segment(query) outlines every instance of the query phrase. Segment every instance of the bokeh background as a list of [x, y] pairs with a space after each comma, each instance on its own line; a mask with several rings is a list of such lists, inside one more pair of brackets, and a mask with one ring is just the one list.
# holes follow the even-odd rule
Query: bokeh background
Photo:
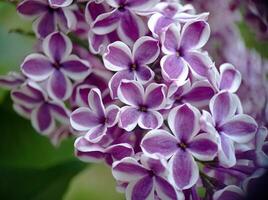
[[[8, 91], [0, 89], [0, 138], [1, 142], [0, 147], [0, 199], [3, 200], [102, 200], [117, 200], [124, 199], [124, 196], [115, 191], [115, 183], [113, 179], [109, 168], [102, 164], [85, 164], [77, 160], [73, 155], [73, 140], [66, 140], [59, 147], [55, 148], [48, 139], [36, 133], [31, 126], [29, 121], [23, 119], [16, 114], [12, 109]], [[19, 71], [19, 66], [25, 56], [31, 52], [34, 44], [34, 39], [14, 32], [15, 29], [31, 30], [31, 23], [20, 18], [16, 13], [14, 5], [0, 1], [0, 75], [3, 75], [12, 70]]]

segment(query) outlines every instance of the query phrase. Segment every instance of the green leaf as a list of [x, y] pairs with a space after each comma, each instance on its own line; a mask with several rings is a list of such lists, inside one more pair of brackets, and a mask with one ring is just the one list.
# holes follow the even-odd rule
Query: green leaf
[[45, 168], [67, 161], [74, 160], [74, 156], [73, 139], [69, 139], [63, 142], [60, 147], [56, 148], [50, 143], [49, 139], [44, 136], [42, 136], [36, 132], [31, 125], [30, 120], [23, 119], [23, 118], [13, 111], [11, 102], [9, 98], [5, 98], [4, 102], [0, 103], [0, 108], [1, 136], [0, 155], [1, 157], [0, 162], [0, 166], [13, 167]]
[[73, 176], [83, 169], [85, 165], [78, 161], [72, 161], [70, 162], [63, 163], [56, 166], [45, 169], [39, 169], [0, 167], [0, 199], [17, 200], [61, 200], [65, 192], [69, 185], [69, 183]]

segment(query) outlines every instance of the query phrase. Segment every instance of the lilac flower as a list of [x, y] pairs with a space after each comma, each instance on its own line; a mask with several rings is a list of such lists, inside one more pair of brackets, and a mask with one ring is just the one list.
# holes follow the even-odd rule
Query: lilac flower
[[237, 98], [234, 94], [224, 91], [217, 94], [211, 99], [209, 107], [212, 115], [206, 111], [203, 111], [202, 122], [202, 128], [207, 131], [215, 134], [218, 138], [218, 150], [219, 148], [218, 157], [220, 162], [223, 166], [230, 167], [236, 165], [236, 160], [234, 146], [234, 142], [241, 143], [246, 143], [253, 139], [255, 134], [257, 130], [257, 125], [254, 119], [248, 115], [244, 114], [237, 113], [239, 107], [239, 103]]
[[88, 97], [88, 102], [89, 108], [85, 107], [81, 107], [77, 109], [73, 112], [72, 113], [70, 117], [72, 127], [76, 130], [86, 132], [85, 138], [89, 141], [95, 143], [101, 140], [106, 133], [108, 127], [113, 127], [117, 122], [118, 118], [119, 108], [115, 105], [111, 105], [106, 108], [104, 106], [102, 100], [101, 94], [99, 89], [95, 88], [94, 88], [90, 90]]
[[35, 19], [33, 24], [33, 28], [35, 32], [38, 37], [44, 38], [51, 33], [57, 30], [57, 27], [60, 27], [60, 30], [66, 32], [75, 28], [76, 24], [76, 20], [75, 16], [73, 12], [74, 8], [72, 7], [67, 7], [73, 0], [48, 0], [50, 1], [44, 0], [25, 0], [18, 4], [17, 9], [18, 12], [25, 17]]
[[198, 77], [207, 77], [209, 68], [213, 65], [208, 55], [199, 51], [200, 48], [204, 46], [207, 41], [209, 37], [210, 31], [209, 25], [205, 21], [201, 20], [197, 20], [188, 22], [184, 26], [180, 32], [180, 27], [173, 24], [169, 26], [167, 30], [163, 33], [162, 38], [162, 50], [165, 55], [161, 60], [162, 76], [167, 80], [177, 81], [179, 85], [184, 82], [188, 76], [189, 71], [188, 68], [189, 67], [194, 75]]
[[77, 138], [74, 145], [76, 150], [76, 154], [80, 160], [87, 162], [99, 162], [103, 160], [105, 160], [107, 164], [111, 165], [115, 161], [120, 160], [126, 157], [133, 156], [134, 152], [132, 147], [130, 144], [126, 143], [122, 143], [107, 145], [102, 141], [98, 143], [92, 143], [83, 137], [78, 137], [80, 138]]
[[187, 189], [192, 187], [197, 182], [199, 175], [199, 171], [198, 166], [194, 159], [194, 158], [205, 161], [213, 160], [217, 152], [217, 145], [213, 134], [203, 133], [198, 134], [200, 130], [199, 121], [201, 114], [196, 108], [188, 104], [184, 104], [174, 108], [170, 112], [168, 118], [168, 124], [170, 129], [174, 135], [165, 130], [153, 130], [146, 134], [141, 142], [141, 146], [144, 153], [149, 156], [152, 157], [162, 156], [169, 160], [168, 167], [170, 173], [169, 176], [169, 180], [179, 189]]
[[157, 36], [161, 35], [161, 33], [165, 31], [165, 28], [174, 23], [175, 24], [185, 23], [191, 20], [200, 19], [206, 19], [208, 15], [208, 13], [203, 13], [198, 15], [194, 14], [195, 12], [194, 8], [189, 4], [188, 4], [184, 6], [181, 5], [176, 2], [159, 2], [155, 7], [156, 13], [152, 15], [148, 21], [148, 26], [153, 35], [157, 37]]
[[6, 88], [9, 89], [17, 88], [18, 87], [24, 83], [26, 79], [27, 78], [20, 73], [14, 72], [10, 72], [6, 75], [2, 76], [0, 76], [0, 87]]
[[90, 72], [90, 70], [88, 62], [79, 58], [76, 56], [71, 54], [72, 48], [72, 44], [69, 38], [61, 33], [55, 32], [46, 37], [43, 43], [43, 50], [45, 55], [37, 53], [31, 54], [27, 56], [21, 66], [21, 69], [24, 75], [35, 81], [41, 82], [42, 81], [47, 81], [47, 89], [49, 96], [55, 100], [65, 100], [71, 96], [72, 90], [72, 84], [70, 78], [74, 80], [83, 80]]
[[172, 184], [166, 180], [164, 176], [166, 172], [166, 167], [164, 162], [158, 159], [153, 159], [147, 157], [143, 155], [141, 157], [140, 163], [135, 159], [131, 157], [127, 157], [119, 161], [113, 163], [112, 170], [113, 175], [117, 181], [125, 182], [128, 183], [126, 189], [126, 199], [129, 200], [161, 199], [170, 200], [183, 199], [183, 195], [181, 191], [176, 190]]
[[40, 86], [35, 83], [30, 81], [22, 86], [21, 88], [12, 91], [12, 98], [16, 105], [20, 105], [31, 110], [31, 121], [33, 126], [39, 133], [47, 135], [51, 134], [55, 130], [56, 126], [55, 120], [56, 120], [64, 124], [68, 124], [69, 118], [69, 112], [62, 103], [49, 100], [46, 94]]
[[95, 33], [99, 35], [104, 35], [113, 31], [116, 30], [121, 40], [128, 44], [132, 44], [140, 37], [145, 35], [146, 31], [145, 25], [141, 17], [137, 16], [140, 12], [145, 11], [153, 7], [159, 0], [109, 0], [105, 2], [107, 2], [110, 6], [114, 8], [111, 12], [104, 13], [98, 16], [94, 22], [92, 26]]
[[119, 100], [128, 105], [121, 108], [119, 120], [119, 126], [128, 131], [132, 130], [138, 125], [143, 129], [154, 129], [158, 128], [162, 125], [163, 121], [163, 117], [158, 111], [164, 108], [166, 103], [166, 89], [165, 85], [161, 84], [152, 83], [148, 85], [145, 91], [143, 87], [139, 82], [133, 81], [123, 80], [120, 84], [118, 90], [118, 94]]
[[159, 54], [159, 46], [158, 41], [148, 36], [144, 36], [137, 40], [134, 45], [132, 53], [128, 46], [122, 42], [118, 41], [111, 44], [107, 47], [107, 52], [103, 56], [104, 65], [107, 69], [112, 71], [116, 71], [115, 75], [112, 78], [109, 83], [109, 87], [111, 91], [113, 97], [117, 97], [117, 89], [122, 79], [137, 80], [143, 84], [147, 83], [152, 80], [154, 76], [154, 72], [148, 67], [148, 64], [153, 63], [157, 58]]

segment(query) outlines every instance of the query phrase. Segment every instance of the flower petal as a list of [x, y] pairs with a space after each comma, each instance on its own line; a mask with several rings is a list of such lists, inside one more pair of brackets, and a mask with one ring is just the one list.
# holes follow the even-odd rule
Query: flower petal
[[107, 107], [106, 110], [106, 121], [108, 122], [106, 122], [109, 127], [111, 127], [115, 125], [117, 123], [119, 115], [119, 111], [120, 111], [118, 106], [114, 105], [111, 105]]
[[168, 159], [169, 158], [175, 153], [178, 148], [177, 145], [178, 142], [176, 138], [168, 132], [164, 130], [153, 130], [149, 132], [148, 132], [143, 138], [141, 142], [141, 147], [143, 152], [148, 156], [154, 158], [158, 158], [159, 155], [164, 157]]
[[145, 35], [145, 25], [142, 19], [134, 13], [133, 13], [130, 11], [126, 10], [122, 15], [120, 21], [117, 31], [119, 38], [125, 43], [129, 45], [135, 44], [133, 43], [140, 38], [140, 37]]
[[133, 47], [133, 51], [134, 61], [138, 64], [149, 64], [155, 61], [160, 53], [159, 44], [158, 40], [148, 36], [143, 36], [136, 41]]
[[55, 100], [58, 101], [58, 100], [60, 101], [68, 99], [71, 95], [72, 91], [72, 84], [70, 80], [60, 71], [55, 69], [53, 73], [48, 80], [47, 86], [47, 90], [50, 97]]
[[103, 58], [104, 64], [107, 69], [113, 71], [119, 71], [127, 69], [129, 69], [129, 68], [132, 63], [132, 58], [131, 60], [132, 55], [130, 50], [128, 46], [122, 42], [120, 41], [118, 41], [111, 44], [107, 47], [107, 51], [104, 53]]
[[33, 17], [39, 15], [47, 10], [48, 6], [46, 3], [38, 0], [26, 0], [21, 2], [20, 2], [17, 7], [17, 9], [18, 13], [24, 16], [31, 17]]
[[164, 28], [168, 27], [172, 22], [173, 24], [173, 20], [168, 17], [166, 17], [159, 13], [155, 13], [157, 14], [153, 14], [148, 21], [148, 26], [151, 32], [152, 32], [154, 36], [161, 35], [161, 34], [164, 30]]
[[119, 118], [119, 126], [124, 129], [128, 131], [131, 131], [137, 126], [140, 113], [136, 108], [132, 108], [131, 106], [124, 106], [126, 107], [121, 108], [121, 110]]
[[36, 19], [33, 23], [33, 29], [37, 36], [37, 37], [42, 38], [44, 38], [56, 30], [56, 22], [53, 12], [52, 14], [49, 12], [45, 12], [43, 15]]
[[242, 200], [244, 199], [244, 195], [242, 189], [240, 187], [233, 185], [229, 185], [224, 188], [215, 192], [213, 195], [213, 200]]
[[72, 112], [70, 118], [70, 122], [73, 128], [80, 131], [86, 131], [90, 129], [91, 128], [95, 127], [100, 124], [99, 121], [99, 120], [95, 113], [93, 112], [88, 108], [84, 107], [81, 107]]
[[219, 88], [220, 90], [224, 90], [224, 89], [229, 91], [230, 92], [236, 92], [238, 89], [241, 83], [241, 75], [239, 71], [234, 68], [235, 67], [230, 64], [226, 63], [220, 66], [220, 71], [221, 75], [220, 79]]
[[257, 124], [253, 118], [247, 115], [243, 114], [240, 114], [233, 117], [229, 120], [225, 122], [222, 126], [219, 127], [222, 132], [223, 132], [234, 141], [240, 143], [244, 143], [248, 142], [253, 139], [257, 130]]
[[147, 170], [133, 158], [131, 157], [126, 157], [119, 161], [113, 163], [112, 169], [112, 173], [116, 180], [118, 181], [129, 182], [133, 180], [136, 180], [142, 177], [147, 175]]
[[118, 144], [112, 145], [107, 148], [106, 148], [105, 152], [111, 155], [114, 160], [120, 160], [126, 157], [131, 157], [134, 153], [134, 151], [131, 145], [127, 143], [120, 143], [122, 144]]
[[110, 12], [104, 13], [98, 16], [95, 20], [92, 25], [92, 31], [96, 34], [100, 35], [104, 35], [113, 31], [118, 27], [118, 25], [120, 18], [120, 13], [115, 9]]
[[102, 125], [97, 126], [92, 128], [86, 133], [85, 138], [86, 139], [91, 142], [94, 143], [98, 143], [105, 135], [107, 131], [107, 127], [106, 126], [101, 124]]
[[164, 84], [160, 84], [152, 83], [148, 86], [147, 87], [145, 93], [145, 103], [148, 107], [150, 109], [158, 110], [162, 108], [166, 103], [166, 91], [167, 89], [165, 85]]
[[72, 55], [65, 59], [63, 63], [61, 63], [61, 69], [63, 73], [69, 77], [74, 80], [82, 80], [86, 78], [89, 74], [91, 70], [87, 61], [80, 59], [76, 56], [74, 55]]
[[140, 179], [141, 180], [134, 181], [130, 183], [129, 184], [126, 189], [126, 199], [129, 200], [149, 200], [154, 199], [154, 185], [153, 178], [149, 176], [146, 176]]
[[189, 152], [185, 151], [179, 149], [175, 155], [170, 160], [168, 166], [169, 164], [170, 173], [168, 176], [169, 180], [180, 190], [184, 189], [188, 189], [192, 187], [197, 181], [199, 177], [199, 170], [197, 164], [194, 160], [192, 156]]
[[210, 28], [208, 23], [202, 20], [197, 20], [199, 21], [191, 21], [185, 24], [182, 31], [181, 46], [184, 49], [198, 49], [204, 46], [208, 40], [210, 35]]
[[193, 138], [188, 146], [187, 150], [196, 158], [199, 160], [206, 161], [213, 160], [217, 153], [217, 145], [216, 140], [214, 135], [206, 133], [202, 133]]
[[141, 128], [146, 129], [156, 129], [160, 127], [163, 123], [163, 118], [161, 114], [159, 112], [155, 111], [151, 110], [153, 111], [142, 112], [138, 120], [138, 124]]
[[122, 80], [122, 81], [119, 86], [118, 91], [118, 98], [124, 103], [128, 105], [137, 106], [142, 105], [143, 103], [144, 90], [143, 88], [138, 82], [134, 81], [126, 80]]
[[49, 0], [49, 4], [53, 7], [57, 8], [60, 7], [66, 7], [70, 5], [73, 1], [74, 0]]
[[221, 165], [225, 167], [229, 168], [235, 165], [236, 163], [235, 150], [234, 145], [232, 140], [223, 134], [221, 134], [219, 143], [220, 142], [218, 146], [218, 157]]
[[200, 128], [199, 122], [201, 115], [198, 109], [197, 109], [189, 104], [184, 104], [176, 107], [171, 110], [168, 117], [168, 122], [169, 126], [173, 133], [179, 140], [180, 141], [186, 143], [189, 141], [199, 132]]
[[181, 57], [177, 57], [176, 55], [167, 55], [163, 57], [160, 62], [162, 74], [163, 78], [168, 81], [176, 81], [178, 85], [182, 85], [185, 81], [187, 79], [189, 70], [187, 64]]
[[26, 57], [21, 65], [21, 67], [22, 73], [31, 79], [35, 81], [41, 81], [45, 80], [52, 74], [54, 70], [51, 63], [48, 58], [41, 54], [36, 54], [31, 54]]
[[133, 10], [138, 11], [146, 11], [152, 8], [157, 4], [159, 0], [127, 0], [128, 6], [130, 8]]
[[70, 40], [67, 36], [62, 33], [58, 32], [54, 32], [44, 39], [43, 44], [43, 49], [45, 54], [54, 62], [59, 63], [63, 60], [69, 56], [72, 50], [72, 44]]
[[53, 119], [49, 109], [49, 105], [47, 104], [42, 104], [34, 110], [32, 112], [31, 117], [31, 121], [33, 126], [39, 133], [46, 134], [50, 134], [55, 128], [55, 123], [54, 119]]
[[237, 107], [237, 103], [235, 100], [234, 95], [228, 92], [222, 92], [215, 95], [214, 96], [210, 101], [209, 108], [210, 106], [210, 110], [215, 121], [218, 125], [222, 124], [225, 120], [231, 118], [229, 117], [233, 116], [236, 111]]
[[114, 74], [109, 82], [109, 86], [110, 92], [112, 98], [117, 98], [118, 96], [118, 89], [121, 82], [121, 81], [125, 79], [126, 80], [134, 80], [134, 73], [132, 73], [127, 70], [121, 70], [123, 71], [119, 71]]
[[137, 80], [143, 84], [145, 84], [152, 80], [154, 78], [154, 74], [155, 75], [153, 70], [149, 67], [145, 65], [143, 66], [139, 66], [138, 69], [137, 67], [135, 72], [136, 78]]
[[169, 28], [164, 32], [162, 38], [161, 36], [162, 48], [163, 53], [168, 54], [172, 54], [177, 53], [175, 52], [179, 49], [180, 37], [180, 28], [178, 27], [174, 24], [171, 25], [167, 27]]

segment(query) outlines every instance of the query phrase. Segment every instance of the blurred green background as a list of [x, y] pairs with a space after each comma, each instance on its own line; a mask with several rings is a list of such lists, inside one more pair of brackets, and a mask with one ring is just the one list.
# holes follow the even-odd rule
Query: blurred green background
[[[117, 200], [124, 199], [123, 195], [116, 192], [115, 187], [115, 182], [112, 177], [110, 169], [103, 164], [86, 164], [79, 161], [73, 156], [73, 140], [64, 141], [60, 147], [56, 148], [50, 144], [48, 139], [36, 133], [31, 126], [29, 121], [25, 120], [20, 117], [13, 111], [8, 92], [0, 88], [0, 136], [1, 140], [0, 151], [0, 200], [58, 200], [62, 199], [67, 200]], [[31, 30], [31, 23], [22, 19], [16, 14], [14, 5], [0, 1], [0, 75], [3, 75], [12, 70], [19, 71], [19, 66], [25, 56], [31, 52], [34, 44], [34, 39], [15, 33], [10, 33], [10, 31], [19, 28], [27, 31]]]

